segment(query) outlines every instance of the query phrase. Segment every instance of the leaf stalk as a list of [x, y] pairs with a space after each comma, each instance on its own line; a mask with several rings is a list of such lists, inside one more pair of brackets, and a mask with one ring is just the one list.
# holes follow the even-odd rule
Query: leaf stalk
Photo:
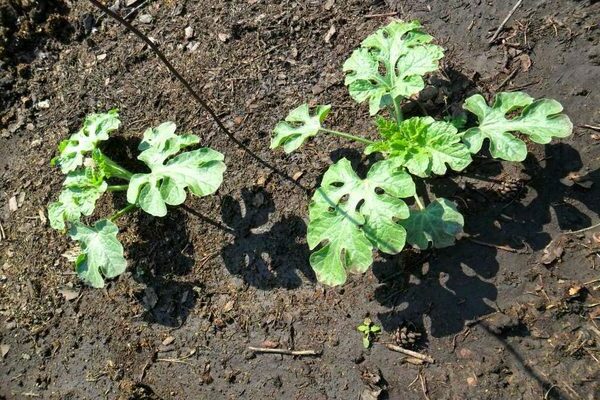
[[350, 134], [343, 132], [328, 129], [324, 128], [320, 128], [319, 130], [337, 136], [353, 141], [358, 142], [365, 144], [371, 144], [375, 143], [375, 142], [365, 138], [360, 137]]
[[395, 118], [398, 125], [400, 125], [403, 120], [404, 120], [400, 102], [401, 102], [402, 98], [402, 97], [399, 96], [393, 99], [393, 101]]
[[133, 210], [138, 207], [137, 206], [136, 204], [129, 204], [124, 208], [120, 210], [111, 216], [109, 219], [113, 222], [124, 215]]
[[425, 208], [418, 195], [414, 195], [414, 198], [417, 205], [420, 210], [424, 210]]
[[107, 191], [112, 192], [126, 191], [128, 189], [129, 185], [112, 185], [107, 187]]

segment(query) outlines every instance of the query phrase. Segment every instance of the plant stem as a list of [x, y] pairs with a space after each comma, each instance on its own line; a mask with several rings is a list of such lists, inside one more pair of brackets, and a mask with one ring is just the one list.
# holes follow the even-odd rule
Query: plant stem
[[328, 129], [324, 128], [321, 128], [318, 130], [328, 133], [344, 138], [350, 140], [366, 144], [372, 144], [375, 142], [368, 139], [360, 137], [343, 132]]
[[120, 210], [111, 216], [109, 219], [114, 222], [117, 219], [131, 211], [136, 208], [137, 208], [137, 205], [135, 204], [129, 204], [124, 208]]
[[107, 178], [118, 178], [129, 181], [134, 174], [129, 171], [121, 166], [107, 156], [102, 153], [99, 149], [95, 149], [94, 160], [98, 163], [100, 167], [104, 172]]
[[400, 102], [402, 98], [402, 97], [399, 96], [393, 99], [393, 101], [396, 121], [399, 126], [402, 121], [403, 121], [403, 114], [401, 108]]
[[125, 191], [128, 189], [129, 185], [112, 185], [107, 187], [107, 191], [112, 192]]
[[423, 205], [419, 197], [417, 196], [419, 195], [414, 195], [414, 198], [416, 203], [420, 210], [424, 210], [425, 207]]

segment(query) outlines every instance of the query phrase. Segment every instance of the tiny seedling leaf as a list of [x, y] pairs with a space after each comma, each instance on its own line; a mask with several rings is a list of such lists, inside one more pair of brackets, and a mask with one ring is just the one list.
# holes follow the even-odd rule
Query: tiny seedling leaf
[[65, 175], [83, 164], [84, 156], [94, 150], [99, 142], [107, 140], [110, 132], [119, 128], [120, 124], [119, 116], [117, 110], [112, 110], [106, 113], [88, 115], [85, 119], [82, 129], [67, 139], [61, 142], [59, 146], [59, 155], [52, 160], [52, 166], [59, 166]]
[[274, 135], [271, 140], [270, 148], [273, 149], [282, 146], [286, 153], [290, 153], [299, 148], [309, 138], [317, 135], [321, 126], [331, 109], [331, 105], [318, 105], [314, 111], [314, 115], [310, 115], [308, 103], [305, 103], [291, 111], [285, 119], [277, 124], [274, 129]]
[[[520, 132], [529, 136], [532, 141], [542, 144], [548, 144], [554, 137], [563, 138], [568, 136], [572, 133], [573, 125], [567, 115], [561, 113], [564, 107], [558, 102], [551, 99], [541, 99], [535, 100], [524, 92], [504, 92], [496, 94], [492, 108], [488, 106], [484, 98], [480, 95], [474, 95], [466, 99], [464, 108], [478, 116], [479, 126], [468, 129], [464, 134], [463, 141], [467, 144], [471, 152], [476, 153], [481, 149], [483, 142], [486, 138], [490, 140], [490, 152], [493, 157], [511, 161], [523, 161], [527, 155], [526, 143], [509, 132]], [[505, 114], [522, 109], [519, 116], [511, 119], [507, 118]]]
[[222, 183], [225, 166], [223, 162], [224, 156], [220, 153], [208, 148], [203, 148], [174, 155], [184, 148], [199, 143], [199, 138], [194, 135], [175, 135], [176, 125], [171, 122], [166, 122], [157, 127], [148, 129], [144, 134], [144, 138], [139, 147], [142, 152], [137, 158], [142, 161], [151, 169], [150, 173], [133, 175], [127, 193], [127, 199], [129, 203], [139, 205], [143, 210], [152, 215], [162, 217], [166, 215], [167, 209], [166, 205], [180, 205], [185, 201], [186, 197], [185, 189], [198, 196], [204, 196], [214, 193]]
[[358, 273], [365, 272], [372, 263], [372, 254], [373, 246], [388, 254], [395, 254], [401, 251], [405, 243], [406, 231], [397, 221], [409, 217], [409, 209], [401, 198], [413, 196], [415, 192], [415, 186], [410, 176], [398, 168], [391, 161], [381, 161], [374, 164], [368, 173], [366, 179], [360, 179], [353, 170], [349, 161], [343, 158], [328, 169], [323, 178], [322, 184], [313, 197], [309, 210], [309, 222], [307, 240], [311, 251], [324, 242], [322, 247], [311, 255], [310, 262], [319, 281], [327, 285], [340, 285], [346, 281], [347, 272]]
[[438, 69], [439, 61], [443, 56], [443, 48], [429, 43], [434, 39], [429, 35], [422, 32], [420, 22], [416, 21], [407, 22], [395, 21], [367, 37], [344, 64], [342, 69], [347, 73], [345, 82], [353, 99], [359, 103], [369, 101], [370, 115], [375, 115], [383, 106], [391, 104], [393, 99], [409, 97], [417, 93], [424, 88], [423, 75]]
[[430, 117], [414, 117], [403, 121], [399, 125], [395, 122], [382, 118], [378, 118], [378, 128], [383, 140], [367, 146], [365, 153], [381, 152], [388, 157], [398, 163], [398, 165], [405, 166], [411, 173], [420, 177], [427, 177], [433, 174], [442, 175], [446, 173], [446, 163], [454, 170], [460, 171], [467, 167], [472, 161], [469, 149], [461, 142], [461, 138], [456, 129], [451, 123], [436, 121]]
[[103, 275], [106, 278], [113, 278], [124, 272], [126, 268], [126, 261], [123, 255], [123, 247], [117, 238], [118, 228], [114, 223], [105, 219], [97, 222], [93, 227], [89, 227], [78, 222], [73, 223], [69, 230], [69, 234], [73, 240], [79, 242], [81, 249], [81, 253], [75, 262], [76, 266], [76, 271], [80, 278], [87, 284], [96, 288], [102, 288], [104, 285]]
[[405, 227], [407, 234], [407, 242], [420, 249], [427, 249], [430, 243], [436, 248], [441, 248], [450, 246], [454, 244], [456, 235], [461, 232], [464, 224], [463, 216], [458, 212], [454, 204], [446, 199], [442, 198], [438, 198], [427, 206], [424, 210], [411, 210], [409, 218], [400, 222]]
[[96, 201], [107, 190], [107, 184], [104, 180], [103, 174], [98, 170], [92, 167], [87, 167], [84, 169], [79, 169], [68, 174], [63, 184], [63, 190], [59, 196], [59, 200], [48, 205], [48, 214], [51, 227], [58, 230], [65, 230], [66, 226], [65, 222], [78, 222], [82, 215], [88, 216], [92, 214], [94, 210]]

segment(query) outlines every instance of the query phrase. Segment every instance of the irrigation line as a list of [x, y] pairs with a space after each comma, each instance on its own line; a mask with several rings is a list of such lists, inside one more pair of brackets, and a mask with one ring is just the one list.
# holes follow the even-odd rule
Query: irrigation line
[[271, 170], [278, 175], [308, 193], [309, 189], [297, 182], [285, 173], [261, 158], [234, 136], [225, 126], [211, 106], [194, 90], [190, 84], [176, 69], [156, 45], [143, 33], [114, 11], [110, 9], [98, 0], [88, 0], [94, 6], [118, 22], [144, 42], [156, 55], [167, 68], [185, 88], [194, 99], [210, 116], [225, 135], [238, 146], [263, 166]]

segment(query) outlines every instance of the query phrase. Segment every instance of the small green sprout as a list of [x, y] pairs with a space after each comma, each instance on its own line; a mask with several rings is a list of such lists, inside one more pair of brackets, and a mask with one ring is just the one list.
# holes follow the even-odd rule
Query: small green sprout
[[378, 325], [374, 324], [370, 318], [365, 318], [362, 324], [357, 327], [357, 330], [363, 334], [363, 344], [364, 348], [369, 348], [372, 342], [376, 336], [381, 334], [382, 328]]

